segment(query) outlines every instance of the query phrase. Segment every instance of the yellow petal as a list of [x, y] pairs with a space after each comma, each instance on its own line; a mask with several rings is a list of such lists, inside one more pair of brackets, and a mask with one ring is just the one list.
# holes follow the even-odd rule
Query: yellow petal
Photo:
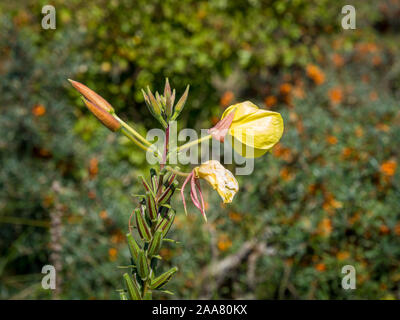
[[236, 112], [228, 133], [231, 137], [232, 145], [236, 152], [245, 157], [258, 157], [262, 155], [274, 146], [280, 139], [283, 133], [284, 128], [283, 119], [279, 113], [267, 110], [262, 110], [249, 101], [248, 101], [228, 107], [225, 111], [221, 118], [225, 117], [231, 112]]
[[230, 143], [234, 150], [238, 153], [243, 157], [248, 158], [257, 158], [262, 156], [270, 150], [266, 149], [262, 149], [252, 148], [241, 142], [230, 135], [226, 136], [228, 137]]
[[244, 117], [239, 121], [232, 124], [228, 133], [233, 136], [241, 142], [255, 148], [268, 150], [279, 141], [283, 133], [283, 119], [279, 113], [263, 110], [258, 110], [258, 111], [246, 117]]
[[227, 116], [230, 112], [235, 111], [235, 116], [233, 120], [233, 122], [239, 121], [240, 120], [244, 117], [255, 112], [259, 109], [256, 105], [249, 101], [244, 101], [246, 102], [239, 103], [231, 106], [226, 109], [223, 114], [221, 118], [222, 119]]

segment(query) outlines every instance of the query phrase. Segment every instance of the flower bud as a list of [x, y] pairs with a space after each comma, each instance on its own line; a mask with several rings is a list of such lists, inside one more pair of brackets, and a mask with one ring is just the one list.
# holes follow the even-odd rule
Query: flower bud
[[172, 196], [179, 182], [175, 181], [174, 182], [170, 184], [168, 188], [167, 187], [163, 193], [162, 193], [158, 199], [158, 203], [161, 204], [168, 203], [168, 202]]
[[153, 289], [158, 289], [167, 284], [175, 272], [176, 273], [178, 270], [178, 268], [176, 267], [171, 268], [171, 269], [157, 277], [152, 280], [150, 284], [150, 289], [155, 290]]
[[149, 98], [143, 89], [141, 89], [145, 102], [145, 103], [148, 108], [148, 109], [153, 116], [155, 117], [157, 116], [155, 112], [154, 108], [153, 108]]
[[154, 222], [157, 220], [158, 212], [157, 214], [157, 209], [154, 197], [153, 196], [150, 192], [146, 192], [146, 202], [147, 210], [149, 217], [152, 222]]
[[136, 279], [132, 278], [128, 273], [125, 273], [123, 276], [125, 280], [126, 285], [128, 290], [129, 295], [132, 300], [142, 300], [140, 293], [138, 283], [137, 285]]
[[140, 236], [142, 240], [146, 241], [150, 241], [151, 239], [151, 232], [149, 226], [148, 226], [141, 209], [135, 209], [135, 214], [137, 229]]
[[149, 184], [143, 176], [139, 176], [139, 177], [142, 181], [142, 183], [146, 191], [147, 192], [151, 192], [152, 189], [151, 188]]
[[156, 227], [155, 230], [162, 230], [162, 234], [164, 238], [165, 237], [170, 229], [174, 220], [175, 216], [175, 211], [173, 210], [171, 210], [170, 214], [166, 217], [161, 218]]
[[103, 98], [95, 92], [86, 86], [79, 82], [69, 79], [68, 80], [76, 90], [78, 90], [84, 97], [95, 105], [104, 110], [110, 113], [113, 113], [114, 111], [113, 107]]
[[168, 188], [174, 181], [176, 177], [176, 174], [172, 173], [173, 172], [168, 171], [166, 175], [164, 177], [164, 181], [165, 181], [163, 185], [164, 185], [164, 187]]
[[132, 258], [133, 259], [136, 264], [137, 262], [140, 249], [137, 243], [130, 232], [126, 235], [128, 242], [129, 250], [131, 254]]
[[148, 255], [150, 258], [157, 254], [161, 246], [162, 242], [162, 232], [161, 230], [157, 230], [153, 236], [153, 237], [149, 245], [148, 251]]
[[190, 85], [187, 85], [186, 89], [184, 93], [175, 106], [174, 114], [172, 116], [171, 120], [173, 120], [177, 119], [181, 112], [182, 111], [187, 99]]
[[172, 113], [173, 111], [173, 106], [172, 95], [170, 85], [167, 77], [166, 81], [164, 91], [165, 107], [165, 112], [168, 118]]
[[147, 95], [149, 99], [150, 105], [154, 111], [155, 114], [157, 115], [161, 115], [162, 111], [162, 106], [156, 99], [152, 93], [149, 87], [147, 87]]
[[94, 114], [99, 121], [109, 129], [114, 132], [120, 129], [121, 125], [110, 113], [99, 107], [85, 98], [83, 98], [83, 100], [88, 109]]
[[156, 99], [150, 90], [148, 86], [147, 89], [147, 94], [142, 88], [142, 93], [144, 97], [145, 103], [153, 117], [157, 119], [163, 126], [165, 129], [167, 126], [167, 124], [163, 118], [162, 114], [163, 110], [162, 102], [158, 99], [157, 101]]
[[146, 280], [148, 277], [150, 273], [150, 269], [146, 255], [142, 249], [139, 253], [137, 267], [138, 273], [140, 277], [142, 280]]
[[157, 173], [155, 169], [153, 168], [151, 168], [150, 171], [150, 177], [151, 177], [150, 181], [151, 179], [150, 183], [151, 181], [151, 186], [154, 192], [156, 192], [157, 191], [158, 183], [157, 184], [158, 178]]

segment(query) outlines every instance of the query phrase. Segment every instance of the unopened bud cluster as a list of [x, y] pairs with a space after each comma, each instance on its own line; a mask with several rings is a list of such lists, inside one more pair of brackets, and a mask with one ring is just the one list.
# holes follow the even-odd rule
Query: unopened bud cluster
[[175, 89], [171, 90], [169, 82], [167, 77], [166, 81], [163, 96], [156, 92], [154, 97], [148, 86], [147, 88], [147, 93], [142, 89], [143, 97], [144, 95], [145, 102], [150, 112], [163, 126], [165, 129], [168, 125], [168, 122], [177, 119], [183, 108], [186, 102], [188, 96], [189, 88], [188, 84], [185, 91], [175, 106]]

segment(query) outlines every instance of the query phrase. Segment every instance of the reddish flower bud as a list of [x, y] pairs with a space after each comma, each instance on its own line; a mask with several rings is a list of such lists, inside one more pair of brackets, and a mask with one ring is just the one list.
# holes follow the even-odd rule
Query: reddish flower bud
[[83, 97], [84, 102], [87, 107], [96, 117], [99, 121], [103, 123], [106, 127], [112, 131], [116, 131], [120, 129], [121, 128], [121, 124], [109, 113], [88, 100], [84, 98]]
[[113, 107], [103, 98], [95, 92], [86, 86], [79, 82], [69, 79], [68, 80], [76, 90], [78, 90], [86, 99], [102, 109], [110, 113], [113, 113], [114, 111]]

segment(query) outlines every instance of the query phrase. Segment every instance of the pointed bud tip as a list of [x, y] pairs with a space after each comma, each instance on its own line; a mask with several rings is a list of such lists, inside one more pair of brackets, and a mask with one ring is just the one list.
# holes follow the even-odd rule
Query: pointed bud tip
[[165, 86], [166, 88], [170, 88], [170, 86], [169, 81], [168, 76], [165, 81]]
[[68, 80], [67, 78], [68, 82], [70, 82], [73, 87], [76, 88], [77, 88], [77, 84], [78, 84], [80, 83], [76, 81], [68, 78]]
[[114, 132], [120, 129], [121, 125], [119, 121], [112, 116], [111, 114], [106, 111], [82, 96], [83, 97], [81, 97], [84, 102], [86, 106], [96, 117], [99, 121], [109, 129]]
[[95, 92], [85, 85], [77, 81], [70, 79], [68, 79], [68, 80], [76, 90], [80, 93], [89, 101], [95, 104], [100, 108], [110, 113], [114, 113], [114, 110], [112, 106], [103, 98]]

